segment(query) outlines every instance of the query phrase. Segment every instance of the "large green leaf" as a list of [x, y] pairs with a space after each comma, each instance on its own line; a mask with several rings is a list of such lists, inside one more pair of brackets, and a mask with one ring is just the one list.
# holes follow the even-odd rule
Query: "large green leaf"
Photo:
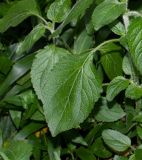
[[122, 14], [125, 12], [126, 8], [126, 4], [124, 2], [120, 2], [117, 0], [105, 0], [105, 1], [98, 5], [95, 9], [92, 16], [92, 20], [95, 30], [97, 30], [104, 26], [105, 25], [106, 25], [112, 22], [116, 19]]
[[109, 78], [110, 79], [112, 79], [117, 76], [121, 76], [122, 74], [122, 58], [120, 53], [118, 52], [111, 52], [104, 54], [101, 58], [101, 62], [103, 67], [105, 71], [105, 72]]
[[16, 55], [17, 54], [19, 55], [27, 51], [29, 51], [34, 44], [36, 42], [44, 35], [45, 31], [45, 26], [42, 24], [38, 24], [40, 25], [35, 26], [31, 32], [26, 36], [22, 42], [21, 41], [17, 47], [16, 51]]
[[37, 5], [35, 0], [21, 0], [23, 1], [18, 1], [18, 2], [13, 4], [4, 16], [4, 17], [0, 19], [0, 32], [5, 32], [8, 28], [17, 26], [20, 23], [25, 19], [30, 16], [33, 15], [39, 15], [39, 13]]
[[112, 80], [107, 88], [107, 94], [106, 92], [107, 96], [107, 100], [109, 101], [112, 101], [115, 97], [116, 96], [123, 90], [127, 88], [129, 84], [129, 80], [128, 80], [123, 77], [119, 76], [117, 77]]
[[130, 84], [126, 90], [125, 94], [126, 96], [126, 97], [136, 100], [142, 97], [142, 87], [137, 85], [138, 84], [131, 83], [133, 84]]
[[116, 151], [121, 152], [122, 152], [128, 149], [131, 145], [131, 140], [129, 139], [130, 138], [117, 131], [109, 129], [107, 129], [103, 131], [102, 134], [103, 139], [106, 144], [111, 148]]
[[93, 2], [93, 0], [78, 0], [72, 8], [69, 13], [66, 17], [62, 24], [61, 24], [53, 34], [53, 36], [56, 36], [61, 33], [63, 28], [73, 20], [76, 19], [81, 16], [84, 15], [85, 12], [87, 8], [91, 7], [90, 6]]
[[127, 39], [130, 52], [134, 63], [137, 68], [140, 72], [142, 75], [142, 64], [141, 66], [142, 62], [142, 39], [141, 41], [142, 37], [142, 18], [135, 18], [137, 19], [133, 20], [128, 28]]
[[35, 88], [36, 93], [38, 96], [38, 98], [43, 100], [42, 98], [41, 91], [42, 91], [40, 86], [42, 74], [43, 74], [45, 70], [51, 70], [56, 63], [58, 62], [61, 57], [65, 56], [70, 53], [67, 50], [57, 47], [53, 45], [52, 45], [45, 47], [45, 48], [38, 51], [38, 54], [37, 54], [32, 66], [31, 73], [31, 79], [33, 84], [34, 90]]
[[100, 96], [101, 88], [101, 84], [100, 80], [92, 63], [93, 56], [89, 53], [79, 55], [69, 55], [61, 59], [59, 63], [56, 64], [52, 71], [45, 71], [41, 81], [41, 87], [44, 107], [44, 112], [48, 125], [53, 136], [55, 136], [59, 133], [70, 129], [78, 127], [79, 124], [85, 120], [91, 111], [95, 102], [97, 101]]
[[47, 12], [47, 15], [48, 19], [49, 19], [54, 22], [61, 22], [65, 19], [68, 14], [70, 10], [71, 4], [71, 0], [55, 0], [50, 6]]
[[[11, 142], [9, 143], [11, 144], [7, 144], [0, 152], [0, 154], [4, 159], [5, 160], [29, 160], [32, 153], [32, 145], [30, 144], [26, 141], [13, 141]], [[7, 157], [7, 159], [4, 158]]]

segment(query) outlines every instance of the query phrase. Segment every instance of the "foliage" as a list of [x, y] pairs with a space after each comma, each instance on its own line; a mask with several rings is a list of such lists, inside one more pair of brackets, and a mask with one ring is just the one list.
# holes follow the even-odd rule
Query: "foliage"
[[43, 1], [37, 0], [4, 0], [0, 2], [0, 159], [3, 160], [95, 160], [141, 160], [142, 154], [142, 53], [142, 7], [141, 0], [103, 0], [47, 0]]

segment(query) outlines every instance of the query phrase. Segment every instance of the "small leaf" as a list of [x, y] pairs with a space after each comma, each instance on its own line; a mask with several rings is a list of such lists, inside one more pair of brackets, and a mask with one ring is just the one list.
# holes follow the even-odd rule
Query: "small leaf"
[[142, 18], [137, 18], [133, 20], [128, 28], [127, 39], [128, 44], [131, 55], [134, 63], [137, 68], [140, 72], [142, 75], [142, 51], [141, 53], [142, 49], [142, 40], [141, 42], [142, 36]]
[[92, 20], [95, 30], [99, 30], [102, 27], [112, 22], [116, 19], [122, 14], [125, 12], [126, 8], [126, 4], [124, 2], [120, 2], [117, 0], [111, 1], [113, 0], [105, 0], [105, 1], [99, 4], [95, 9], [92, 16]]
[[128, 57], [126, 56], [124, 56], [122, 66], [124, 73], [128, 75], [132, 75], [133, 74], [132, 69], [132, 64], [130, 62]]
[[45, 47], [45, 48], [38, 51], [38, 54], [37, 54], [32, 66], [31, 73], [31, 78], [33, 86], [39, 99], [42, 99], [41, 93], [41, 89], [40, 86], [42, 74], [43, 74], [45, 70], [51, 70], [53, 67], [59, 60], [62, 56], [65, 56], [70, 53], [67, 50], [57, 47], [53, 45], [52, 45]]
[[137, 125], [136, 131], [137, 129], [137, 133], [140, 139], [142, 139], [142, 127], [138, 126]]
[[85, 14], [86, 9], [90, 7], [90, 6], [93, 2], [93, 0], [78, 0], [74, 5], [67, 16], [66, 17], [63, 22], [55, 31], [52, 36], [54, 36], [54, 37], [61, 33], [64, 27], [68, 24], [73, 20], [79, 18], [80, 16]]
[[117, 131], [109, 129], [107, 129], [103, 131], [102, 134], [103, 139], [106, 144], [111, 148], [116, 151], [121, 152], [122, 152], [128, 149], [131, 145], [131, 140], [129, 139], [130, 138]]
[[97, 138], [91, 147], [92, 152], [97, 156], [101, 158], [108, 158], [112, 156], [112, 154], [106, 147], [103, 143], [103, 142], [101, 138]]
[[123, 110], [120, 106], [119, 104], [114, 104], [116, 105], [112, 106], [112, 108], [108, 108], [108, 106], [106, 105], [102, 105], [100, 109], [97, 113], [95, 117], [97, 121], [108, 122], [113, 122], [118, 120], [125, 116], [125, 112]]
[[[13, 141], [9, 143], [11, 144], [7, 144], [0, 152], [4, 153], [5, 155], [8, 159], [9, 160], [29, 160], [30, 157], [32, 153], [32, 145], [28, 143], [28, 142], [24, 140], [25, 141]], [[1, 156], [4, 158], [2, 155]]]
[[112, 80], [114, 77], [121, 76], [122, 74], [122, 58], [120, 53], [118, 52], [112, 52], [104, 54], [101, 58], [101, 63], [105, 72], [109, 78], [110, 79]]
[[114, 33], [121, 36], [125, 36], [126, 33], [124, 25], [120, 22], [118, 22], [118, 23], [114, 25], [111, 29]]
[[114, 156], [114, 159], [112, 160], [128, 160], [128, 158], [120, 156], [116, 156], [118, 155]]
[[129, 84], [129, 80], [125, 79], [124, 77], [119, 76], [117, 77], [112, 80], [107, 88], [107, 94], [106, 92], [107, 96], [107, 100], [109, 101], [112, 101], [121, 91], [126, 89], [127, 88]]
[[130, 84], [126, 90], [125, 95], [127, 97], [131, 99], [137, 100], [138, 99], [142, 97], [142, 87], [137, 85], [133, 83], [131, 84]]
[[20, 55], [25, 52], [29, 51], [34, 44], [36, 42], [44, 35], [45, 31], [45, 26], [42, 24], [40, 24], [35, 27], [33, 29], [25, 38], [22, 42], [19, 43], [16, 50], [16, 54], [19, 55]]
[[97, 101], [100, 96], [101, 88], [101, 84], [100, 80], [92, 63], [93, 57], [89, 52], [85, 54], [77, 55], [69, 55], [61, 59], [54, 67], [51, 71], [46, 70], [42, 78], [41, 83], [41, 87], [44, 107], [44, 113], [50, 130], [53, 136], [55, 136], [61, 132], [74, 128], [78, 127], [79, 124], [85, 120], [91, 111], [95, 102]]
[[76, 152], [77, 156], [82, 160], [96, 160], [95, 156], [93, 154], [90, 150], [83, 147], [81, 147], [77, 149]]
[[79, 36], [77, 38], [74, 43], [74, 52], [77, 54], [81, 54], [79, 53], [84, 52], [88, 49], [93, 46], [93, 40], [92, 36], [88, 35], [86, 31], [87, 30], [83, 30]]
[[58, 22], [58, 23], [63, 21], [66, 17], [68, 14], [70, 10], [71, 4], [71, 0], [55, 0], [50, 6], [48, 10], [47, 15], [48, 19], [49, 19], [54, 22]]
[[0, 19], [0, 32], [5, 32], [8, 28], [17, 26], [19, 24], [25, 19], [30, 16], [33, 15], [39, 15], [39, 13], [37, 5], [35, 0], [24, 0], [20, 1], [17, 1], [17, 3], [14, 3], [7, 12], [4, 16], [4, 17]]

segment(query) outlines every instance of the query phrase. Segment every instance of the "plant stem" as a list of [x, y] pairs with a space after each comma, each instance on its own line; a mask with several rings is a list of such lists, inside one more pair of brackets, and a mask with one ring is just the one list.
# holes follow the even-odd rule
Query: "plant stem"
[[119, 39], [110, 39], [112, 40], [108, 40], [102, 43], [92, 50], [91, 49], [91, 53], [93, 53], [97, 51], [103, 46], [109, 43], [118, 42], [121, 40]]
[[48, 26], [48, 22], [41, 16], [37, 14], [33, 14], [40, 19]]
[[142, 14], [136, 11], [130, 11], [126, 14], [129, 16], [131, 16], [142, 17]]

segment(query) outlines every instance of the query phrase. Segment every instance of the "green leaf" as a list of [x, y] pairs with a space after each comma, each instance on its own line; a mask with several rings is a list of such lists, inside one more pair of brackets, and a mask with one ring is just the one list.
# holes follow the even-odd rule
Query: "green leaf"
[[141, 140], [142, 138], [142, 127], [138, 126], [137, 125], [136, 131], [137, 129], [137, 134]]
[[61, 160], [60, 156], [61, 152], [61, 150], [60, 152], [61, 148], [60, 145], [56, 145], [55, 143], [56, 142], [54, 141], [58, 139], [53, 140], [55, 139], [53, 139], [49, 138], [51, 139], [48, 138], [47, 146], [48, 148], [48, 152], [50, 159], [51, 160]]
[[142, 36], [142, 18], [135, 18], [137, 19], [133, 20], [128, 28], [127, 39], [128, 44], [131, 55], [134, 63], [137, 68], [140, 72], [142, 75], [142, 51], [141, 53], [142, 49], [142, 40], [141, 42]]
[[142, 97], [142, 87], [137, 85], [138, 84], [131, 83], [126, 90], [125, 95], [127, 97], [131, 99], [137, 100], [138, 99]]
[[92, 36], [88, 35], [86, 31], [87, 30], [83, 30], [79, 36], [77, 38], [74, 43], [74, 52], [77, 54], [79, 54], [86, 51], [88, 49], [93, 46], [93, 40]]
[[100, 138], [101, 137], [97, 138], [91, 147], [92, 152], [97, 156], [101, 158], [108, 158], [112, 156], [112, 153], [107, 149], [103, 143], [102, 139]]
[[82, 160], [96, 160], [95, 156], [93, 154], [90, 150], [83, 147], [80, 147], [80, 148], [76, 150], [76, 153], [78, 157]]
[[125, 36], [126, 33], [124, 25], [120, 22], [118, 22], [118, 23], [114, 25], [111, 29], [114, 33], [121, 36]]
[[39, 13], [37, 5], [35, 0], [23, 0], [21, 1], [17, 1], [17, 3], [14, 3], [7, 12], [4, 16], [4, 17], [0, 19], [0, 32], [5, 32], [8, 28], [17, 26], [19, 24], [28, 17], [32, 15], [39, 15]]
[[128, 160], [128, 158], [120, 156], [116, 156], [118, 155], [114, 156], [114, 159], [112, 160]]
[[119, 76], [117, 77], [112, 80], [107, 88], [107, 94], [106, 92], [107, 96], [107, 99], [108, 101], [112, 101], [121, 91], [126, 89], [127, 88], [129, 84], [129, 80], [128, 80], [121, 76]]
[[4, 56], [1, 55], [0, 58], [0, 72], [6, 75], [9, 71], [12, 65], [12, 62], [8, 57]]
[[106, 144], [111, 148], [116, 151], [121, 152], [122, 152], [128, 149], [131, 145], [131, 140], [129, 139], [130, 138], [117, 131], [109, 129], [107, 129], [103, 131], [102, 134], [103, 139]]
[[21, 119], [21, 117], [22, 113], [18, 111], [11, 111], [13, 110], [9, 111], [11, 118], [17, 129], [18, 128], [19, 128], [20, 123]]
[[132, 65], [130, 62], [128, 57], [126, 56], [124, 56], [122, 66], [124, 73], [128, 75], [132, 75], [133, 74], [133, 70]]
[[11, 85], [16, 81], [28, 71], [31, 67], [33, 59], [35, 55], [34, 53], [21, 59], [14, 64], [11, 70], [7, 76], [5, 80], [0, 86], [0, 96], [1, 96], [6, 92], [10, 85]]
[[33, 133], [39, 130], [44, 127], [45, 127], [45, 124], [32, 122], [32, 123], [29, 124], [25, 126], [14, 136], [14, 140], [23, 140], [29, 136]]
[[55, 31], [52, 36], [56, 36], [62, 32], [63, 28], [73, 20], [76, 19], [85, 14], [86, 9], [90, 7], [90, 6], [93, 2], [93, 0], [78, 0], [72, 8], [69, 13], [66, 17], [63, 22]]
[[54, 22], [58, 22], [58, 23], [63, 21], [65, 19], [69, 12], [71, 7], [71, 0], [55, 0], [50, 6], [48, 10], [47, 15], [48, 19], [49, 19]]
[[105, 72], [109, 78], [109, 79], [113, 80], [112, 79], [117, 76], [121, 76], [122, 74], [122, 58], [120, 53], [118, 52], [109, 52], [107, 53], [102, 55], [101, 59], [101, 63], [105, 71]]
[[125, 116], [125, 113], [119, 104], [116, 104], [114, 105], [110, 108], [108, 108], [107, 104], [103, 105], [102, 105], [97, 113], [95, 117], [97, 121], [108, 122], [113, 122], [118, 120]]
[[113, 0], [105, 0], [105, 1], [98, 5], [95, 9], [92, 16], [92, 20], [95, 30], [99, 30], [102, 27], [112, 22], [116, 19], [122, 14], [125, 12], [126, 8], [126, 3], [122, 2], [120, 2], [117, 0], [111, 1]]
[[142, 121], [142, 112], [139, 112], [138, 114], [134, 116], [133, 121], [135, 121], [141, 123]]
[[140, 160], [142, 157], [142, 149], [136, 149], [135, 152], [135, 160]]
[[11, 6], [11, 3], [9, 3], [7, 4], [2, 2], [1, 4], [0, 2], [0, 17], [2, 17], [6, 14], [8, 10]]
[[92, 63], [93, 58], [92, 54], [88, 53], [87, 54], [77, 55], [69, 55], [61, 59], [59, 63], [57, 63], [51, 72], [46, 70], [42, 78], [41, 83], [42, 97], [43, 95], [44, 112], [48, 125], [53, 136], [55, 136], [61, 132], [74, 128], [78, 127], [79, 124], [85, 120], [91, 111], [95, 102], [97, 101], [100, 96], [101, 88], [101, 84], [100, 80]]
[[40, 25], [35, 26], [31, 32], [25, 37], [23, 41], [19, 43], [17, 47], [16, 52], [17, 55], [21, 55], [22, 53], [27, 52], [31, 49], [35, 42], [36, 42], [44, 35], [45, 31], [45, 26], [42, 24], [38, 24]]
[[[6, 145], [0, 152], [4, 153], [5, 155], [8, 159], [9, 160], [29, 160], [32, 153], [32, 145], [30, 144], [26, 141], [12, 141], [12, 143], [11, 141], [9, 145], [9, 143], [7, 144]], [[2, 155], [1, 156], [5, 159]]]
[[134, 154], [130, 156], [129, 159], [130, 160], [136, 160], [135, 155], [136, 154]]
[[38, 98], [44, 100], [42, 99], [41, 90], [42, 92], [40, 85], [42, 76], [46, 70], [51, 70], [55, 64], [59, 61], [60, 58], [67, 55], [68, 54], [70, 54], [67, 50], [57, 47], [53, 45], [52, 45], [45, 47], [45, 48], [38, 51], [38, 54], [37, 54], [35, 59], [34, 60], [31, 71], [31, 77], [32, 83], [37, 95], [38, 95]]

